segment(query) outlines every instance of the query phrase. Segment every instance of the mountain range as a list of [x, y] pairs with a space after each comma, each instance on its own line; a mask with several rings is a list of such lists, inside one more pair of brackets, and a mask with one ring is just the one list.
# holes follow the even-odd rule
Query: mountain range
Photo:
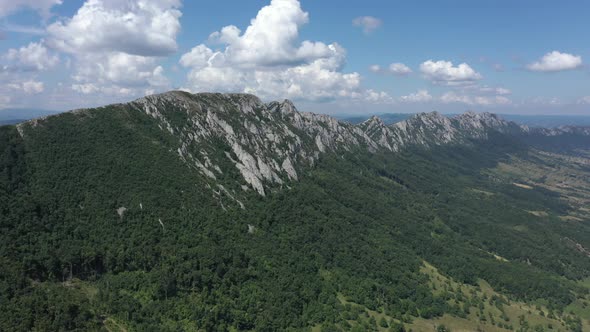
[[[506, 120], [515, 122], [521, 125], [532, 127], [554, 128], [562, 126], [590, 126], [590, 117], [581, 115], [538, 115], [508, 114], [497, 114], [501, 117]], [[384, 113], [377, 116], [382, 119], [384, 123], [388, 125], [405, 120], [406, 120], [414, 114], [408, 113]], [[339, 116], [338, 119], [355, 124], [357, 124], [365, 121], [370, 117], [364, 116]], [[451, 114], [451, 116], [455, 116], [455, 114]]]
[[587, 223], [590, 217], [590, 127], [535, 128], [505, 120], [495, 114], [470, 112], [449, 117], [436, 113], [420, 113], [389, 125], [376, 116], [355, 125], [329, 116], [298, 111], [290, 100], [265, 103], [250, 94], [191, 93], [175, 91], [93, 109], [83, 109], [0, 127], [0, 226], [1, 230], [0, 330], [261, 330], [356, 330], [470, 331], [543, 330], [581, 331], [588, 327], [590, 229]]
[[[568, 135], [590, 136], [590, 127], [565, 126], [553, 129], [531, 128], [506, 121], [493, 114], [469, 112], [449, 118], [436, 112], [417, 114], [406, 120], [387, 125], [376, 115], [357, 125], [351, 125], [328, 116], [298, 111], [291, 101], [264, 103], [256, 96], [245, 94], [199, 94], [193, 95], [179, 91], [145, 97], [130, 103], [111, 107], [111, 113], [121, 109], [140, 112], [152, 117], [160, 129], [166, 131], [177, 139], [175, 147], [181, 159], [214, 182], [223, 172], [219, 166], [230, 162], [241, 174], [245, 185], [264, 196], [266, 187], [283, 184], [286, 180], [297, 180], [297, 168], [312, 166], [322, 153], [359, 148], [372, 152], [383, 151], [396, 152], [411, 146], [430, 147], [447, 144], [466, 144], [473, 139], [486, 139], [491, 132], [502, 133], [517, 137], [531, 138], [538, 137], [556, 137]], [[42, 124], [46, 118], [39, 118], [16, 125], [21, 136], [25, 136], [28, 129]], [[232, 150], [222, 154], [218, 153], [213, 141], [221, 141]], [[100, 110], [75, 110], [73, 114], [88, 115]]]

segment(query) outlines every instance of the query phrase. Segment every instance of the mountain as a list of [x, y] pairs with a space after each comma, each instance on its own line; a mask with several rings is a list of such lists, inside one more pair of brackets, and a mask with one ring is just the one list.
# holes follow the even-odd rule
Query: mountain
[[[414, 114], [408, 113], [385, 113], [383, 114], [379, 114], [378, 116], [384, 123], [388, 125], [396, 123], [402, 121], [406, 120]], [[369, 119], [365, 116], [342, 116], [337, 119], [354, 124], [358, 124], [363, 122]]]
[[[516, 123], [520, 125], [531, 127], [554, 128], [564, 126], [590, 126], [590, 116], [577, 115], [529, 115], [507, 114], [499, 114], [502, 118]], [[388, 125], [403, 121], [414, 115], [409, 113], [384, 113], [377, 116], [382, 119], [384, 123]], [[367, 116], [344, 116], [338, 118], [344, 121], [354, 124], [358, 124], [367, 120]]]
[[563, 126], [590, 126], [590, 116], [578, 115], [525, 115], [503, 114], [501, 116], [506, 119], [524, 125], [531, 127], [536, 127], [553, 128]]
[[473, 331], [542, 330], [582, 331], [589, 328], [590, 226], [590, 128], [579, 127], [536, 129], [516, 124], [489, 113], [467, 113], [451, 117], [435, 113], [421, 113], [389, 126], [376, 116], [356, 125], [324, 115], [300, 112], [290, 100], [266, 103], [251, 94], [196, 94], [174, 91], [126, 103], [73, 111], [0, 128], [0, 330], [18, 331], [37, 330], [194, 330], [213, 331], [242, 330], [402, 331], [463, 330]]

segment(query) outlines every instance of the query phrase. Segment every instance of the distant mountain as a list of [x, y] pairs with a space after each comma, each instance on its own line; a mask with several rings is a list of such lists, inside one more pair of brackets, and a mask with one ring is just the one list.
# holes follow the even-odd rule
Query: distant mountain
[[60, 112], [56, 111], [48, 110], [32, 109], [0, 109], [0, 124], [12, 124], [36, 118], [56, 114]]
[[538, 127], [553, 128], [563, 126], [590, 126], [590, 116], [560, 115], [523, 115], [505, 114], [501, 114], [502, 117], [508, 120], [531, 127]]
[[[377, 115], [384, 123], [388, 125], [402, 121], [407, 119], [414, 114], [408, 113], [386, 113], [384, 114]], [[365, 121], [370, 117], [362, 116], [349, 116], [351, 117], [344, 116], [338, 117], [338, 119], [354, 124], [358, 124]]]
[[14, 119], [10, 120], [0, 120], [0, 125], [11, 125], [26, 121], [26, 119]]
[[63, 113], [0, 128], [0, 331], [52, 330], [263, 331], [386, 331], [478, 330], [485, 331], [543, 330], [582, 331], [590, 327], [585, 306], [590, 299], [587, 279], [590, 275], [590, 127], [530, 128], [488, 113], [466, 113], [448, 117], [435, 112], [416, 114], [390, 125], [377, 116], [355, 125], [329, 116], [301, 112], [288, 100], [265, 103], [249, 94], [196, 94], [174, 91], [125, 103]]
[[[560, 115], [525, 115], [503, 114], [498, 115], [507, 120], [531, 127], [538, 127], [553, 128], [563, 126], [590, 126], [590, 116]], [[407, 119], [412, 116], [412, 114], [404, 113], [385, 113], [377, 116], [387, 125], [399, 122]], [[370, 116], [344, 116], [338, 118], [343, 121], [349, 122], [353, 124], [358, 124], [367, 120]], [[455, 116], [452, 114], [448, 116]]]

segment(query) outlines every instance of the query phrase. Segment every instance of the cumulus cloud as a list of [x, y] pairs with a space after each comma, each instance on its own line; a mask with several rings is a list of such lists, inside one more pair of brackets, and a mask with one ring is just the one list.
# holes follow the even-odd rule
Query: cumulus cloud
[[590, 96], [585, 96], [578, 99], [577, 104], [590, 105]]
[[225, 27], [219, 31], [211, 34], [209, 41], [227, 45], [225, 51], [218, 56], [217, 60], [227, 62], [240, 66], [273, 66], [290, 65], [304, 63], [331, 56], [333, 51], [329, 46], [321, 42], [302, 41], [299, 45], [298, 40], [300, 27], [309, 22], [309, 15], [301, 9], [299, 1], [295, 0], [273, 0], [270, 5], [263, 7], [243, 34], [240, 29], [233, 25]]
[[382, 21], [380, 19], [370, 16], [362, 16], [354, 19], [352, 23], [355, 27], [359, 27], [363, 29], [364, 34], [369, 34], [378, 28], [382, 25]]
[[67, 65], [73, 67], [71, 90], [83, 94], [101, 93], [126, 96], [142, 94], [146, 90], [153, 91], [167, 89], [170, 84], [164, 73], [164, 69], [159, 63], [162, 56], [173, 54], [177, 49], [176, 37], [180, 30], [181, 0], [147, 0], [135, 1], [87, 0], [71, 18], [61, 19], [47, 27], [46, 44], [69, 55]]
[[394, 100], [388, 93], [381, 91], [376, 91], [369, 89], [364, 93], [356, 97], [359, 99], [359, 97], [361, 101], [366, 101], [377, 104], [390, 104], [394, 102]]
[[121, 53], [109, 53], [105, 54], [88, 54], [78, 58], [76, 65], [76, 71], [73, 77], [76, 82], [92, 82], [103, 83], [110, 82], [125, 86], [143, 86], [146, 82], [150, 85], [158, 86], [165, 85], [167, 81], [163, 75], [163, 68], [157, 65], [155, 58], [138, 56]]
[[552, 72], [568, 70], [576, 69], [582, 65], [582, 58], [583, 57], [566, 53], [562, 53], [558, 51], [553, 51], [546, 54], [539, 60], [528, 65], [527, 68], [532, 71], [545, 72]]
[[84, 84], [72, 84], [71, 87], [72, 90], [83, 94], [92, 94], [100, 91], [99, 87], [91, 83], [86, 83]]
[[42, 82], [31, 80], [15, 83], [11, 83], [7, 84], [7, 88], [14, 90], [19, 90], [24, 92], [27, 94], [36, 94], [40, 93], [44, 91], [44, 83]]
[[[89, 83], [83, 84], [73, 84], [70, 86], [71, 90], [84, 95], [96, 94], [109, 95], [116, 95], [122, 97], [129, 97], [134, 95], [137, 96], [138, 92], [137, 90], [119, 86], [115, 85], [100, 85]], [[149, 93], [144, 93], [144, 95], [153, 94], [154, 91], [148, 89]]]
[[133, 55], [146, 56], [160, 56], [172, 54], [178, 49], [175, 38], [180, 29], [179, 19], [182, 13], [177, 9], [181, 6], [180, 0], [155, 0], [133, 1], [87, 0], [72, 18], [58, 21], [48, 26], [48, 44], [65, 52], [73, 53], [82, 52], [120, 52]]
[[413, 72], [409, 67], [402, 63], [392, 63], [386, 68], [382, 68], [381, 66], [377, 65], [373, 65], [369, 67], [369, 70], [375, 73], [394, 74], [392, 75], [402, 76], [406, 76], [412, 73]]
[[217, 91], [254, 93], [264, 98], [286, 98], [319, 101], [324, 101], [340, 98], [357, 98], [364, 95], [368, 98], [372, 95], [361, 89], [361, 76], [357, 73], [343, 73], [346, 57], [346, 50], [336, 43], [328, 44], [310, 41], [299, 41], [299, 29], [310, 20], [308, 13], [304, 12], [298, 0], [272, 0], [270, 4], [262, 8], [243, 33], [238, 27], [231, 25], [223, 28], [209, 37], [209, 43], [216, 43], [223, 47], [219, 50], [215, 50], [204, 44], [198, 45], [182, 56], [179, 64], [190, 69], [187, 78], [187, 91]]
[[412, 73], [412, 71], [409, 67], [402, 63], [393, 63], [389, 66], [389, 70], [392, 74], [399, 75], [407, 75], [411, 73]]
[[439, 98], [441, 102], [449, 104], [454, 103], [458, 103], [470, 105], [486, 106], [499, 105], [506, 105], [511, 104], [511, 100], [504, 96], [475, 96], [459, 94], [451, 91], [444, 94]]
[[399, 97], [400, 101], [405, 102], [413, 103], [428, 102], [432, 100], [433, 98], [429, 93], [427, 90], [419, 90], [418, 92], [403, 96]]
[[42, 17], [46, 18], [50, 16], [50, 10], [53, 6], [62, 4], [62, 0], [4, 0], [0, 2], [0, 17], [4, 17], [12, 14], [22, 9], [31, 9], [39, 12]]
[[462, 63], [455, 67], [451, 61], [436, 61], [428, 60], [420, 65], [420, 70], [426, 78], [436, 84], [449, 85], [463, 85], [470, 84], [483, 78], [481, 74], [477, 72], [466, 63]]
[[43, 71], [54, 67], [59, 61], [58, 56], [50, 53], [46, 47], [40, 43], [32, 42], [18, 49], [9, 49], [4, 58], [12, 63], [6, 67], [8, 69], [30, 71]]

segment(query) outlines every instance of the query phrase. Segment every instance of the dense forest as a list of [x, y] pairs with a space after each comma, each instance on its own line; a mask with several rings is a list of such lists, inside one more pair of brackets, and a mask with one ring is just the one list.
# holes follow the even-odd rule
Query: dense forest
[[[581, 281], [590, 276], [590, 258], [578, 248], [590, 248], [590, 226], [587, 221], [565, 222], [559, 218], [572, 209], [558, 193], [539, 187], [532, 190], [500, 179], [487, 171], [514, 156], [537, 164], [531, 148], [520, 140], [500, 134], [465, 145], [409, 148], [397, 153], [345, 149], [321, 155], [315, 165], [300, 169], [300, 178], [276, 187], [266, 196], [245, 192], [244, 208], [226, 204], [212, 192], [206, 178], [186, 166], [173, 147], [172, 136], [158, 128], [146, 114], [112, 107], [83, 115], [66, 112], [20, 134], [16, 126], [0, 126], [0, 331], [132, 330], [137, 331], [320, 330], [325, 331], [410, 330], [415, 320], [448, 316], [466, 318], [476, 314], [481, 325], [516, 331], [550, 330], [550, 326], [531, 326], [525, 319], [509, 320], [509, 303], [535, 303], [541, 313], [559, 324], [554, 330], [582, 331], [582, 319], [565, 309], [577, 301], [585, 301], [589, 290]], [[478, 293], [482, 279], [498, 293], [492, 299]], [[237, 181], [239, 172], [227, 165], [223, 181]], [[440, 276], [425, 273], [425, 266], [435, 266]], [[450, 281], [434, 290], [436, 279]], [[499, 312], [486, 318], [488, 305]], [[543, 219], [527, 211], [545, 211]], [[219, 141], [219, 151], [229, 150]], [[439, 332], [451, 329], [438, 324]], [[452, 288], [474, 289], [472, 293]]]

